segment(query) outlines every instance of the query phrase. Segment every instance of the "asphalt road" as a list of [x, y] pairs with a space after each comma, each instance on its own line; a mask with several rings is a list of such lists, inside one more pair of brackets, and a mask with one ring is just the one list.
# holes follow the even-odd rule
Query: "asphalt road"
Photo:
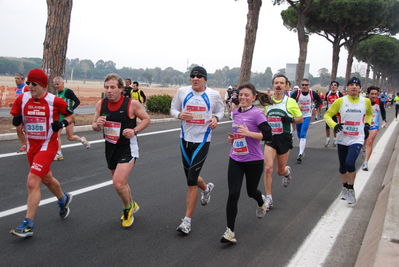
[[[235, 231], [238, 243], [234, 245], [220, 244], [219, 239], [226, 227], [225, 208], [228, 194], [227, 183], [227, 166], [230, 147], [227, 142], [227, 134], [231, 129], [231, 123], [220, 124], [213, 133], [210, 152], [201, 174], [207, 183], [211, 181], [216, 185], [210, 203], [204, 207], [198, 202], [192, 221], [192, 232], [187, 236], [175, 231], [185, 213], [185, 200], [187, 189], [179, 147], [179, 130], [142, 136], [147, 133], [179, 128], [179, 122], [151, 124], [139, 138], [140, 156], [129, 178], [134, 200], [139, 204], [140, 209], [131, 228], [123, 230], [120, 220], [122, 205], [112, 185], [105, 186], [82, 193], [78, 190], [110, 181], [111, 177], [105, 163], [103, 142], [97, 141], [88, 151], [81, 145], [63, 148], [64, 161], [52, 163], [53, 174], [60, 182], [63, 190], [76, 193], [73, 199], [70, 216], [64, 221], [59, 218], [57, 205], [53, 202], [39, 207], [35, 220], [35, 232], [33, 237], [24, 239], [9, 234], [10, 230], [18, 225], [25, 216], [25, 211], [4, 215], [6, 211], [25, 205], [27, 196], [26, 179], [29, 169], [28, 163], [25, 155], [8, 156], [0, 157], [1, 176], [0, 199], [0, 242], [0, 266], [231, 266], [285, 266], [331, 204], [340, 194], [341, 186], [336, 148], [324, 148], [325, 133], [324, 122], [312, 124], [308, 133], [306, 155], [302, 164], [295, 163], [298, 149], [296, 140], [288, 162], [292, 169], [293, 181], [288, 188], [282, 188], [280, 177], [274, 174], [273, 196], [275, 207], [261, 220], [255, 217], [256, 203], [246, 195], [245, 184], [241, 193]], [[353, 209], [353, 215], [338, 240], [326, 262], [326, 266], [353, 266], [385, 172], [384, 164], [369, 184]], [[0, 156], [18, 149], [18, 141], [1, 142]], [[89, 141], [102, 139], [101, 133], [87, 132], [78, 135], [85, 135]], [[42, 200], [52, 197], [51, 193], [43, 187]], [[389, 119], [393, 119], [393, 110], [388, 110]], [[64, 145], [72, 145], [62, 136]], [[262, 181], [258, 187], [264, 192]], [[362, 162], [360, 157], [357, 162], [359, 168]]]

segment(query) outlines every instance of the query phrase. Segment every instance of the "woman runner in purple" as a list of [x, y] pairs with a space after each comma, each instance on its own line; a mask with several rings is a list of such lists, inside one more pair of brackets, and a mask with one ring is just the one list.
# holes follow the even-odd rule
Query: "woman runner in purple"
[[229, 193], [226, 210], [227, 216], [227, 228], [220, 240], [221, 243], [236, 243], [234, 231], [235, 220], [237, 213], [237, 206], [243, 181], [245, 174], [247, 191], [248, 196], [256, 200], [257, 204], [256, 215], [259, 219], [263, 218], [266, 214], [265, 197], [257, 187], [262, 176], [264, 161], [263, 151], [260, 144], [260, 140], [272, 140], [271, 126], [267, 123], [264, 112], [251, 104], [256, 100], [257, 92], [255, 86], [250, 83], [246, 83], [239, 86], [239, 96], [240, 108], [234, 110], [233, 133], [228, 133], [228, 141], [232, 146], [230, 153], [228, 172], [228, 181]]

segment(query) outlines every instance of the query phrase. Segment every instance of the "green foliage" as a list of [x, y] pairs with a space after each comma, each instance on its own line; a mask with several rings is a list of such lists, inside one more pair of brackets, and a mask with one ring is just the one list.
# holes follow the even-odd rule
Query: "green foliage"
[[169, 114], [171, 105], [172, 98], [170, 95], [164, 94], [162, 95], [154, 95], [150, 96], [147, 100], [147, 107], [148, 111], [156, 113]]

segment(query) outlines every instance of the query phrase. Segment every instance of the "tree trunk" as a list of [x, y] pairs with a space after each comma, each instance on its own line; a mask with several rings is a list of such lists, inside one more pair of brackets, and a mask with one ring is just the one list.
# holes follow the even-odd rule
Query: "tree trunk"
[[[351, 67], [352, 69], [354, 55], [356, 51], [359, 41], [359, 37], [354, 37], [353, 42], [349, 43], [351, 44], [348, 43], [348, 48], [349, 46], [347, 61], [346, 72], [344, 85], [344, 89], [346, 89], [346, 86], [351, 74]], [[358, 78], [360, 78], [359, 76]]]
[[294, 84], [300, 84], [301, 82], [304, 77], [305, 67], [307, 54], [307, 50], [309, 38], [305, 31], [305, 14], [298, 12], [298, 16], [297, 29], [298, 33], [299, 49], [300, 47], [298, 62], [296, 76], [296, 83]]
[[340, 40], [341, 39], [338, 38], [334, 39], [333, 46], [332, 63], [332, 67], [331, 74], [330, 83], [335, 80], [336, 80], [338, 68], [339, 61], [340, 45]]
[[370, 64], [371, 63], [367, 62], [366, 74], [364, 86], [365, 90], [367, 90], [369, 77], [370, 73]]
[[66, 56], [68, 40], [72, 7], [72, 0], [47, 0], [48, 16], [46, 27], [46, 32], [44, 44], [42, 69], [49, 75], [49, 83], [48, 88], [49, 92], [55, 93], [55, 89], [52, 82], [54, 77], [64, 75], [66, 60]]
[[71, 76], [70, 80], [73, 81], [74, 68], [76, 67], [72, 67], [71, 72]]
[[377, 69], [375, 66], [373, 69], [373, 81], [372, 85], [375, 86], [377, 83]]
[[259, 17], [260, 9], [262, 4], [262, 0], [248, 0], [248, 9], [246, 30], [246, 34], [244, 44], [243, 54], [242, 59], [238, 84], [240, 85], [245, 82], [249, 82], [251, 74], [252, 61], [255, 45]]

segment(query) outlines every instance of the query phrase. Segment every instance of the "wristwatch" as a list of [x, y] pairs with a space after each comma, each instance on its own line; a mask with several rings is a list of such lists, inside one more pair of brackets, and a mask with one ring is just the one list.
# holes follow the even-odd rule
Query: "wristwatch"
[[139, 134], [139, 130], [135, 129], [134, 128], [135, 132], [135, 134], [136, 136], [138, 132]]

